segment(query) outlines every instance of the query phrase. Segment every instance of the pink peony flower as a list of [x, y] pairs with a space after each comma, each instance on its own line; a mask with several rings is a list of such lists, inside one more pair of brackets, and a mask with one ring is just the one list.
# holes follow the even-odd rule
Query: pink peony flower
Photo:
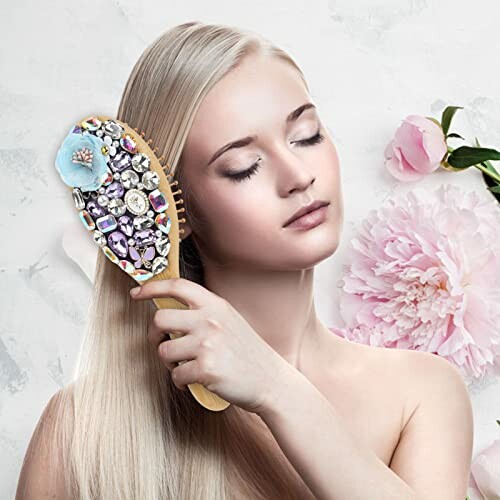
[[395, 199], [390, 199], [378, 210], [372, 210], [362, 225], [358, 236], [351, 241], [350, 262], [344, 265], [343, 281], [340, 299], [340, 313], [346, 324], [345, 328], [332, 328], [333, 332], [351, 340], [364, 344], [426, 351], [440, 355], [456, 365], [465, 377], [480, 377], [488, 373], [500, 374], [500, 224], [500, 211], [495, 200], [481, 201], [475, 192], [465, 192], [448, 184], [430, 193], [421, 188]]
[[471, 465], [471, 486], [475, 494], [480, 493], [480, 498], [490, 500], [500, 500], [500, 440], [496, 440], [488, 447], [475, 457]]
[[396, 131], [394, 138], [387, 146], [384, 152], [386, 169], [396, 178], [401, 181], [413, 181], [418, 180], [439, 168], [440, 164], [447, 152], [446, 140], [441, 126], [431, 119], [416, 115], [408, 115]]

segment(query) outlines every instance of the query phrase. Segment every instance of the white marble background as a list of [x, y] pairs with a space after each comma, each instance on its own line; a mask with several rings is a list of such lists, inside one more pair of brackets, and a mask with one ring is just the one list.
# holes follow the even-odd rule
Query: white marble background
[[[383, 170], [383, 149], [402, 118], [411, 113], [439, 116], [446, 105], [466, 106], [455, 116], [454, 129], [468, 138], [479, 137], [483, 145], [500, 148], [500, 96], [499, 35], [500, 3], [496, 0], [479, 0], [474, 3], [464, 0], [322, 0], [314, 2], [304, 0], [235, 2], [231, 1], [88, 0], [84, 2], [1, 0], [0, 107], [2, 130], [0, 137], [1, 208], [0, 293], [0, 499], [13, 498], [22, 459], [36, 422], [49, 397], [70, 380], [87, 314], [90, 284], [83, 271], [62, 251], [61, 238], [64, 227], [81, 224], [52, 164], [59, 142], [73, 121], [97, 111], [112, 115], [116, 112], [120, 94], [134, 62], [153, 38], [173, 25], [190, 20], [226, 23], [258, 31], [291, 52], [303, 69], [321, 113], [332, 133], [340, 154], [345, 202], [345, 223], [342, 242], [336, 254], [322, 264], [316, 280], [318, 311], [328, 324], [339, 324], [336, 285], [349, 241], [358, 222], [390, 194], [410, 190], [413, 185], [399, 184]], [[474, 454], [500, 436], [495, 419], [500, 418], [500, 385], [496, 378], [471, 387], [475, 424]], [[442, 171], [417, 184], [433, 188], [446, 182], [486, 194], [478, 170], [457, 174]]]

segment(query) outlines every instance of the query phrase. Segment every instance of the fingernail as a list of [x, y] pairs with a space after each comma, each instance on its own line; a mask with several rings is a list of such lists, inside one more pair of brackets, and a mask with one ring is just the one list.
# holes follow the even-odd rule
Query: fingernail
[[130, 294], [133, 296], [137, 296], [139, 294], [140, 290], [141, 287], [139, 286], [134, 288], [133, 287], [130, 291]]

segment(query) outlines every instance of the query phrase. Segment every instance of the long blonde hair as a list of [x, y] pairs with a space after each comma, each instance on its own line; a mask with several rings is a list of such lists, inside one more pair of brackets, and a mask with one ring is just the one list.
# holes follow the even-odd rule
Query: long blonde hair
[[[200, 406], [188, 391], [179, 391], [171, 380], [170, 373], [161, 363], [156, 351], [147, 340], [147, 329], [155, 311], [153, 301], [131, 301], [128, 290], [136, 283], [99, 251], [88, 323], [72, 382], [58, 395], [56, 409], [58, 449], [64, 450], [63, 463], [70, 498], [87, 499], [132, 500], [187, 499], [220, 500], [233, 498], [266, 499], [304, 499], [309, 491], [284, 455], [271, 453], [271, 442], [259, 431], [251, 415], [234, 405], [222, 412], [211, 412]], [[203, 221], [203, 214], [198, 214], [182, 175], [182, 150], [194, 116], [203, 98], [212, 87], [247, 55], [258, 51], [287, 61], [295, 68], [307, 87], [301, 71], [289, 55], [260, 36], [228, 26], [189, 22], [174, 27], [162, 34], [145, 50], [135, 65], [125, 87], [116, 117], [145, 132], [172, 169], [183, 191], [187, 218], [195, 231]], [[203, 284], [203, 270], [195, 242], [189, 237], [181, 242], [180, 261], [181, 277]]]

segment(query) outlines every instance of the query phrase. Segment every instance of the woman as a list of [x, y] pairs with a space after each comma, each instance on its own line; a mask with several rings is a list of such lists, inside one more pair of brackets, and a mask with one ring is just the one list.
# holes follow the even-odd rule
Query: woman
[[[195, 22], [179, 25], [163, 34], [143, 53], [130, 75], [116, 117], [145, 132], [173, 168], [185, 198], [186, 220], [181, 247], [181, 279], [144, 284], [136, 298], [128, 295], [132, 280], [99, 253], [90, 323], [73, 383], [53, 396], [38, 423], [28, 450], [18, 486], [17, 500], [34, 498], [177, 499], [434, 498], [465, 499], [472, 448], [472, 412], [467, 392], [457, 369], [443, 359], [422, 352], [384, 349], [354, 343], [334, 334], [317, 318], [313, 298], [313, 266], [335, 253], [342, 225], [343, 209], [338, 158], [333, 142], [311, 99], [304, 76], [288, 54], [258, 36], [225, 26]], [[202, 408], [185, 388], [191, 382], [199, 382], [233, 404], [220, 414]], [[191, 306], [190, 310], [156, 311], [150, 298], [173, 295]], [[323, 206], [293, 224], [286, 223], [314, 200]], [[186, 331], [182, 338], [162, 343], [165, 331]]]

